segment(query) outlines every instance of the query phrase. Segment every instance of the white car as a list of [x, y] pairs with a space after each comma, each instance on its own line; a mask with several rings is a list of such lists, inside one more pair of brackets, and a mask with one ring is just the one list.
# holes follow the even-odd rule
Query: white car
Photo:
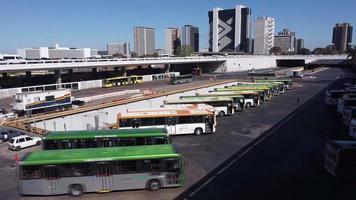
[[18, 151], [21, 149], [32, 146], [36, 145], [40, 145], [41, 143], [41, 138], [39, 137], [32, 137], [25, 135], [21, 135], [23, 136], [18, 136], [11, 139], [10, 139], [8, 143], [8, 147], [10, 150], [14, 150]]

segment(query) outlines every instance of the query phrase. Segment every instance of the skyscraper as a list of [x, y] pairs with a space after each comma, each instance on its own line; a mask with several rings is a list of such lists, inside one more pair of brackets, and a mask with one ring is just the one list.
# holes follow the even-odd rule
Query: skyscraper
[[209, 51], [216, 52], [241, 51], [244, 52], [252, 52], [251, 29], [251, 23], [250, 19], [251, 15], [251, 9], [245, 6], [239, 5], [232, 9], [227, 9], [215, 8], [211, 11], [208, 12], [210, 29], [209, 34]]
[[353, 26], [349, 23], [341, 23], [343, 24], [337, 23], [333, 29], [333, 35], [332, 42], [334, 45], [335, 49], [341, 53], [346, 51], [346, 50], [350, 48], [352, 41]]
[[149, 54], [153, 54], [155, 50], [155, 30], [154, 28], [144, 27], [134, 27], [134, 51], [138, 54], [136, 55], [141, 56]]
[[276, 47], [280, 47], [282, 52], [285, 53], [291, 52], [295, 52], [295, 45], [296, 41], [295, 32], [292, 32], [288, 29], [283, 29], [283, 31], [279, 32], [278, 31], [278, 35], [274, 37], [274, 46]]
[[296, 46], [296, 52], [299, 53], [300, 53], [301, 49], [305, 48], [304, 47], [304, 39], [297, 39]]
[[178, 46], [180, 46], [181, 41], [180, 43], [181, 34], [180, 30], [177, 28], [168, 27], [166, 30], [165, 41], [165, 47], [166, 53], [170, 55], [174, 55]]
[[256, 20], [255, 25], [255, 29], [254, 50], [254, 54], [268, 54], [270, 53], [270, 49], [274, 46], [274, 38], [275, 26], [275, 22], [274, 18], [270, 17], [258, 17]]
[[195, 52], [199, 52], [199, 28], [191, 25], [184, 25], [182, 28], [182, 42], [181, 40], [182, 46], [191, 46]]
[[120, 54], [125, 56], [127, 57], [131, 56], [129, 55], [130, 53], [130, 44], [125, 42], [126, 43], [108, 43], [107, 46], [107, 51], [109, 56], [115, 55], [116, 54]]

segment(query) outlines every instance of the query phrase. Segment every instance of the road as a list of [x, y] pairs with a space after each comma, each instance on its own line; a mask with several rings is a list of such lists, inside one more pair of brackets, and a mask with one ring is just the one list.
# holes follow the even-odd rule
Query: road
[[[276, 200], [281, 199], [321, 199], [325, 200], [332, 199], [355, 199], [356, 195], [355, 185], [351, 184], [339, 184], [327, 174], [323, 167], [323, 153], [326, 141], [332, 139], [345, 139], [347, 131], [341, 124], [336, 115], [335, 107], [330, 108], [324, 103], [325, 95], [323, 91], [309, 102], [291, 115], [274, 129], [266, 132], [260, 137], [237, 153], [226, 162], [211, 172], [211, 173], [176, 199], [192, 199], [196, 200], [205, 199], [272, 199]], [[344, 80], [339, 80], [330, 87], [335, 88], [341, 88]]]
[[[156, 192], [152, 192], [143, 190], [116, 192], [102, 195], [96, 194], [87, 194], [78, 199], [95, 199], [99, 198], [104, 199], [160, 199], [164, 200], [169, 199], [173, 199], [186, 190], [188, 190], [187, 194], [193, 190], [189, 188], [197, 183], [202, 178], [223, 163], [237, 152], [242, 150], [262, 134], [285, 118], [296, 109], [315, 96], [320, 91], [336, 79], [335, 78], [343, 72], [338, 69], [330, 69], [312, 75], [316, 78], [307, 78], [300, 80], [296, 80], [294, 89], [276, 97], [259, 107], [246, 110], [230, 117], [218, 118], [218, 125], [216, 133], [198, 136], [189, 135], [173, 137], [173, 142], [177, 149], [183, 156], [187, 164], [185, 168], [186, 182], [182, 188], [164, 189]], [[16, 178], [17, 170], [10, 167], [7, 162], [0, 161], [0, 180], [7, 180], [0, 184], [0, 199], [49, 199], [46, 197], [30, 197], [20, 198], [17, 193]], [[4, 152], [9, 154], [10, 164], [16, 154], [17, 153], [6, 151], [6, 144], [0, 144], [0, 152]], [[55, 199], [70, 199], [65, 195], [60, 196], [56, 196]], [[300, 103], [296, 103], [296, 97], [300, 97]], [[27, 152], [36, 148], [26, 149]], [[204, 182], [200, 182], [200, 187]], [[265, 165], [262, 162], [261, 166]], [[249, 172], [250, 174], [255, 172]]]

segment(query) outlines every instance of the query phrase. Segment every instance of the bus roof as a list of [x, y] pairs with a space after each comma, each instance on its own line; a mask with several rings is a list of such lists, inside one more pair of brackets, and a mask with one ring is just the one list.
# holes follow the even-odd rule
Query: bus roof
[[181, 99], [173, 100], [167, 100], [166, 103], [168, 104], [185, 103], [196, 103], [215, 102], [219, 102], [232, 101], [234, 100], [230, 97], [218, 96], [188, 96], [187, 100], [183, 95], [182, 97], [181, 95]]
[[285, 82], [286, 81], [291, 82], [294, 80], [288, 79], [270, 79], [266, 80], [255, 80], [255, 82]]
[[72, 139], [78, 139], [97, 138], [118, 137], [137, 137], [158, 136], [167, 136], [167, 130], [163, 128], [144, 128], [142, 129], [127, 129], [105, 130], [95, 130], [67, 131], [63, 131], [51, 132], [42, 139], [45, 140], [51, 140]]
[[245, 90], [237, 90], [225, 88], [219, 88], [218, 90], [214, 90], [214, 91], [210, 93], [230, 93], [243, 95], [246, 94], [258, 94], [258, 91], [254, 90], [247, 89]]
[[269, 89], [270, 88], [265, 88], [249, 87], [241, 87], [239, 88], [217, 88], [212, 92], [223, 92], [227, 91], [236, 92], [244, 92], [242, 91], [257, 92], [255, 93], [262, 91], [267, 90], [265, 89]]
[[343, 149], [356, 149], [356, 141], [342, 140], [332, 140], [334, 141], [330, 141], [327, 143], [331, 144], [336, 147]]
[[151, 110], [140, 110], [130, 111], [124, 114], [118, 113], [118, 118], [141, 118], [160, 117], [180, 116], [184, 116], [203, 115], [208, 115], [213, 114], [213, 112], [209, 110], [205, 109], [198, 109], [200, 108], [194, 109], [177, 109], [165, 108], [161, 108], [163, 109]]
[[116, 147], [106, 148], [100, 148], [78, 149], [56, 150], [49, 150], [32, 152], [21, 161], [19, 165], [49, 165], [54, 164], [77, 163], [87, 162], [104, 161], [126, 160], [149, 159], [162, 158], [177, 157], [181, 156], [177, 153], [172, 145], [147, 145], [145, 146]]
[[114, 77], [105, 79], [103, 80], [113, 80], [122, 79], [126, 79], [129, 77]]
[[237, 94], [233, 93], [225, 94], [221, 92], [222, 93], [206, 93], [198, 94], [195, 96], [180, 96], [181, 99], [192, 98], [199, 96], [200, 97], [213, 97], [218, 96], [222, 97], [235, 98], [244, 98], [244, 96], [242, 95]]

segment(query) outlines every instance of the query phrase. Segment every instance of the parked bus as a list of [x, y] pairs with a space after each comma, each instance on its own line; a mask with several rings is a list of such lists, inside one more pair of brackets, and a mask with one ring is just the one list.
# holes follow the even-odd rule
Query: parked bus
[[270, 87], [277, 91], [277, 95], [281, 93], [285, 93], [285, 86], [283, 82], [279, 82], [275, 81], [277, 82], [251, 82], [253, 83], [249, 82], [242, 82], [238, 83], [238, 86], [243, 85], [247, 85], [265, 87]]
[[356, 118], [352, 118], [354, 119], [351, 119], [349, 126], [349, 133], [348, 131], [349, 136], [353, 138], [354, 139], [356, 139]]
[[338, 99], [337, 106], [337, 110], [338, 114], [342, 114], [345, 107], [348, 106], [356, 106], [356, 93], [353, 95], [344, 94], [341, 98]]
[[[245, 102], [245, 108], [248, 108], [258, 106], [260, 105], [260, 93], [256, 91], [252, 90], [235, 90], [229, 89], [231, 90], [225, 90], [228, 88], [215, 88], [215, 90], [209, 93], [213, 93], [230, 94], [240, 95], [244, 96]], [[261, 92], [263, 92], [262, 90]]]
[[86, 149], [55, 150], [39, 151], [33, 152], [24, 157], [19, 164], [19, 193], [22, 195], [53, 195], [68, 194], [72, 196], [80, 196], [84, 193], [95, 192], [101, 193], [121, 190], [144, 189], [148, 189], [153, 191], [168, 187], [178, 187], [182, 185], [184, 181], [184, 177], [182, 159], [181, 155], [177, 153], [172, 145], [158, 145], [140, 146]]
[[183, 75], [175, 76], [171, 77], [171, 81], [170, 79], [171, 84], [175, 85], [179, 84], [188, 83], [193, 81], [193, 76], [190, 74], [185, 74], [187, 75]]
[[335, 105], [337, 104], [338, 98], [342, 97], [345, 94], [352, 94], [356, 93], [356, 89], [352, 89], [348, 88], [347, 89], [335, 90], [326, 90], [326, 94], [325, 103], [328, 105]]
[[71, 91], [70, 89], [58, 89], [60, 90], [42, 91], [28, 92], [16, 93], [15, 99], [15, 103], [13, 104], [13, 108], [14, 112], [20, 116], [27, 114], [33, 114], [57, 110], [63, 110], [72, 106]]
[[196, 108], [177, 108], [179, 109], [171, 108], [167, 108], [163, 107], [152, 110], [130, 110], [126, 113], [118, 113], [117, 120], [117, 127], [120, 129], [152, 128], [165, 128], [169, 135], [192, 134], [199, 135], [203, 133], [211, 133], [215, 132], [216, 128], [216, 118], [215, 111]]
[[[231, 87], [229, 88], [215, 88], [213, 92], [246, 92], [244, 91], [250, 92], [254, 92], [258, 93], [258, 105], [263, 102], [271, 99], [273, 95], [273, 91], [269, 88], [253, 87]], [[246, 101], [246, 105], [247, 103], [249, 101]], [[250, 105], [253, 106], [253, 104]]]
[[119, 86], [122, 86], [132, 84], [139, 84], [143, 83], [143, 78], [142, 76], [132, 75], [133, 76], [123, 77], [115, 77], [111, 78], [103, 79], [102, 83], [102, 87], [107, 88]]
[[170, 144], [171, 142], [167, 133], [167, 130], [163, 128], [145, 128], [143, 129], [103, 130], [97, 130], [69, 131], [63, 131], [51, 132], [47, 135], [42, 138], [42, 146], [43, 150], [69, 149], [86, 148], [94, 148], [111, 147], [128, 146], [151, 145]]
[[343, 111], [342, 120], [343, 124], [347, 125], [347, 127], [350, 123], [352, 119], [356, 117], [356, 106], [346, 106], [348, 107], [344, 107]]
[[244, 96], [231, 93], [230, 94], [218, 93], [206, 93], [198, 94], [198, 93], [194, 96], [180, 96], [181, 99], [186, 99], [200, 97], [205, 97], [203, 98], [212, 97], [223, 97], [232, 98], [233, 100], [233, 106], [235, 111], [240, 111], [244, 109], [245, 107], [245, 100]]
[[288, 90], [293, 88], [293, 80], [289, 79], [271, 79], [269, 80], [255, 80], [256, 83], [263, 82], [267, 83], [270, 82], [283, 82], [286, 90], [287, 88]]
[[232, 98], [226, 97], [222, 97], [216, 96], [212, 97], [194, 96], [186, 96], [188, 97], [181, 96], [181, 99], [175, 100], [168, 100], [164, 103], [168, 105], [177, 104], [207, 104], [214, 107], [216, 114], [221, 117], [234, 114], [234, 101]]
[[325, 169], [332, 175], [337, 178], [341, 180], [351, 180], [356, 181], [356, 141], [339, 141], [335, 140], [327, 142], [324, 155], [325, 160], [324, 165]]
[[[260, 97], [262, 101], [266, 101], [272, 99], [272, 98], [274, 95], [278, 95], [280, 91], [279, 91], [278, 87], [277, 87], [273, 85], [261, 85], [255, 84], [257, 85], [249, 84], [239, 84], [241, 85], [225, 87], [233, 90], [240, 90], [238, 91], [245, 90], [255, 90], [259, 92], [260, 93]], [[261, 92], [262, 91], [264, 92]]]
[[272, 70], [266, 70], [262, 71], [256, 71], [248, 72], [248, 76], [253, 80], [260, 79], [275, 79], [276, 77], [276, 73]]

